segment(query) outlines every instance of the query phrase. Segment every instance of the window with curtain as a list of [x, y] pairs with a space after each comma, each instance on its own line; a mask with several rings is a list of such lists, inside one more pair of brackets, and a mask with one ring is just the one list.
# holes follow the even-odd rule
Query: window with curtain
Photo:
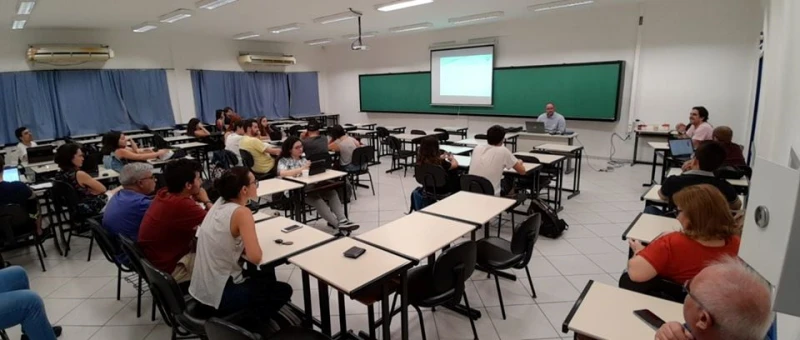
[[20, 126], [26, 126], [33, 132], [36, 139], [60, 138], [71, 135], [105, 132], [112, 129], [138, 129], [146, 126], [152, 128], [174, 125], [174, 117], [169, 94], [165, 70], [55, 70], [43, 71], [0, 73], [0, 121], [5, 125], [0, 131], [0, 138], [3, 143], [17, 142], [13, 131]]
[[291, 116], [302, 116], [317, 115], [321, 113], [319, 96], [318, 79], [318, 72], [298, 72], [288, 74], [290, 94], [290, 107], [289, 111]]
[[212, 71], [204, 70], [191, 70], [196, 113], [201, 120], [210, 123], [216, 120], [215, 111], [228, 106], [233, 107], [236, 112], [245, 118], [252, 118], [265, 116], [269, 119], [285, 118], [289, 116], [289, 88], [286, 73], [258, 72]]

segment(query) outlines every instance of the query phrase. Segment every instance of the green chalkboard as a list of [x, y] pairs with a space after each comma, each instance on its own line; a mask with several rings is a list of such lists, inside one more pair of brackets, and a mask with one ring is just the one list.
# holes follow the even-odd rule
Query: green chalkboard
[[544, 106], [549, 102], [555, 102], [558, 111], [568, 119], [579, 120], [614, 121], [618, 120], [623, 86], [624, 61], [503, 68], [496, 68], [494, 74], [493, 107], [455, 106], [431, 106], [431, 72], [400, 73], [392, 74], [365, 74], [359, 76], [360, 106], [362, 112], [453, 114], [516, 117], [536, 117], [544, 111]]

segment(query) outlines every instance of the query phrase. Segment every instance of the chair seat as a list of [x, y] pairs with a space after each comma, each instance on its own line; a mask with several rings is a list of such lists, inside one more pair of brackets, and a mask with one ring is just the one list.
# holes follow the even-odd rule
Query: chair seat
[[205, 323], [211, 316], [209, 313], [208, 307], [189, 297], [186, 302], [186, 309], [182, 315], [177, 315], [176, 317], [182, 326], [192, 333], [195, 334], [205, 334]]
[[428, 265], [420, 265], [410, 270], [407, 277], [408, 281], [408, 290], [410, 304], [422, 307], [427, 307], [438, 306], [456, 298], [453, 294], [456, 290], [452, 289], [442, 293], [434, 291], [433, 278], [433, 269]]
[[495, 237], [491, 237], [478, 241], [477, 246], [477, 264], [488, 268], [501, 269], [507, 269], [512, 267], [518, 263], [523, 259], [523, 254], [514, 255], [511, 251], [511, 243], [504, 239]]
[[399, 150], [401, 151], [397, 151], [397, 156], [400, 157], [412, 157], [416, 155], [416, 153], [412, 151], [404, 150]]

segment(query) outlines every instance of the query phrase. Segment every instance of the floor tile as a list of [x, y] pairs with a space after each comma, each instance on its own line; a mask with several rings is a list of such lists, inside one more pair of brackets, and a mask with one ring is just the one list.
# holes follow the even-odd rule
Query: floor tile
[[42, 297], [46, 297], [53, 292], [59, 288], [64, 284], [70, 281], [72, 278], [64, 277], [29, 277], [31, 290], [35, 291]]
[[106, 326], [102, 328], [93, 335], [89, 340], [104, 340], [108, 339], [121, 340], [141, 340], [148, 336], [154, 327], [154, 325], [149, 325], [145, 326]]
[[[526, 304], [533, 304], [534, 301], [531, 295], [522, 285], [519, 281], [527, 279], [519, 276], [518, 281], [512, 281], [502, 278], [499, 280], [503, 303], [506, 306]], [[498, 295], [497, 285], [493, 276], [491, 280], [477, 281], [473, 282], [484, 305], [488, 307], [493, 306], [500, 306], [500, 298]]]
[[602, 274], [596, 274], [580, 275], [566, 276], [566, 278], [578, 291], [582, 291], [585, 287], [587, 282], [591, 280], [608, 284], [613, 286], [617, 285], [617, 277], [612, 276], [606, 273]]
[[[62, 340], [87, 340], [91, 338], [101, 327], [91, 326], [62, 326], [62, 336], [57, 339]], [[116, 339], [114, 336], [109, 339]], [[161, 339], [167, 339], [166, 337]]]
[[90, 277], [86, 278], [77, 277], [65, 283], [59, 288], [52, 292], [48, 297], [59, 298], [87, 298], [91, 296], [112, 280], [110, 277], [97, 278]]
[[[438, 331], [439, 339], [444, 340], [470, 340], [474, 338], [469, 318], [446, 309], [438, 309], [434, 314], [436, 326]], [[496, 329], [486, 309], [480, 308], [476, 309], [481, 312], [482, 316], [480, 319], [474, 321], [479, 338], [483, 340], [496, 340], [500, 339]]]
[[156, 311], [156, 321], [151, 321], [152, 311], [152, 298], [148, 296], [143, 296], [141, 304], [141, 317], [137, 317], [137, 300], [134, 298], [123, 308], [117, 313], [107, 322], [106, 326], [122, 326], [145, 325], [154, 325], [162, 322], [160, 313]]
[[539, 251], [543, 255], [547, 256], [556, 255], [567, 255], [580, 254], [580, 251], [573, 246], [565, 239], [557, 239], [553, 240], [542, 237], [540, 237], [535, 245], [535, 249]]
[[567, 239], [582, 238], [594, 238], [598, 236], [592, 232], [591, 229], [579, 224], [570, 224], [569, 229], [564, 231], [563, 237]]
[[506, 320], [502, 318], [501, 308], [497, 307], [488, 307], [487, 311], [498, 333], [501, 340], [530, 339], [534, 339], [551, 338], [558, 335], [542, 311], [535, 305], [526, 305], [522, 306], [508, 306], [505, 308], [506, 312]]
[[563, 275], [571, 275], [588, 274], [603, 273], [604, 270], [591, 261], [586, 255], [564, 255], [562, 256], [546, 256], [550, 263]]
[[560, 303], [540, 303], [539, 307], [544, 313], [547, 318], [551, 324], [561, 336], [567, 336], [571, 339], [573, 334], [571, 331], [566, 334], [562, 332], [562, 325], [570, 311], [574, 305], [574, 302], [562, 302]]
[[601, 254], [616, 253], [621, 251], [601, 238], [595, 238], [570, 239], [569, 242], [583, 254], [586, 255], [597, 254]]
[[[535, 300], [538, 303], [572, 301], [577, 300], [579, 293], [578, 291], [574, 289], [564, 277], [559, 276], [557, 277], [537, 278], [532, 280], [537, 296]], [[530, 292], [530, 287], [526, 281], [523, 281], [523, 286]]]
[[84, 299], [66, 299], [44, 298], [43, 301], [45, 305], [45, 309], [49, 320], [52, 324], [58, 324], [59, 320], [60, 320], [74, 309], [84, 301]]
[[620, 272], [626, 269], [628, 260], [627, 253], [620, 253], [616, 254], [608, 254], [592, 255], [590, 259], [608, 273], [613, 273]]
[[[528, 265], [529, 271], [532, 278], [542, 277], [561, 276], [560, 272], [544, 257], [532, 257]], [[515, 269], [514, 271], [518, 277], [522, 280], [527, 280], [526, 273], [524, 269]]]
[[60, 325], [83, 326], [100, 326], [104, 325], [130, 301], [127, 299], [120, 301], [113, 299], [87, 299], [59, 321]]

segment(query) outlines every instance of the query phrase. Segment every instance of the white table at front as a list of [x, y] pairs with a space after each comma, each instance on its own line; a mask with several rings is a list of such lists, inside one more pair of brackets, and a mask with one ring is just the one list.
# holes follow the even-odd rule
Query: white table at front
[[302, 220], [302, 200], [301, 202], [302, 194], [302, 190], [305, 186], [304, 184], [279, 178], [273, 178], [271, 179], [263, 180], [259, 182], [257, 192], [258, 197], [265, 197], [280, 193], [289, 192], [289, 197], [292, 204], [292, 211], [291, 216], [296, 220]]
[[634, 314], [635, 310], [648, 309], [666, 322], [675, 321], [683, 323], [683, 305], [673, 302], [642, 294], [590, 280], [585, 287], [564, 321], [562, 327], [562, 332], [567, 334], [570, 330], [578, 334], [599, 339], [632, 340], [653, 339], [656, 331]]
[[[309, 176], [291, 177], [283, 178], [286, 180], [296, 182], [307, 186], [325, 181], [340, 179], [344, 183], [341, 187], [342, 193], [342, 197], [346, 197], [347, 176], [346, 172], [329, 169], [325, 172]], [[348, 201], [346, 198], [343, 202], [345, 215], [349, 217], [348, 210]], [[305, 222], [305, 215], [303, 215], [301, 221]]]
[[[289, 258], [289, 262], [297, 266], [302, 272], [304, 304], [307, 320], [311, 320], [311, 303], [309, 275], [313, 276], [318, 280], [321, 327], [322, 333], [331, 338], [330, 304], [327, 287], [331, 286], [337, 290], [339, 306], [339, 318], [341, 334], [347, 332], [344, 294], [357, 299], [366, 289], [381, 285], [381, 316], [389, 315], [389, 297], [390, 293], [389, 281], [400, 275], [401, 313], [401, 331], [403, 340], [408, 340], [408, 304], [406, 274], [412, 263], [408, 260], [346, 236]], [[369, 303], [368, 312], [370, 338], [375, 339], [374, 314], [373, 306]], [[355, 259], [345, 257], [343, 253], [353, 247], [358, 247], [366, 250], [361, 256]], [[386, 321], [382, 328], [383, 339], [391, 339], [390, 330]], [[306, 327], [311, 327], [310, 322], [306, 321]]]

